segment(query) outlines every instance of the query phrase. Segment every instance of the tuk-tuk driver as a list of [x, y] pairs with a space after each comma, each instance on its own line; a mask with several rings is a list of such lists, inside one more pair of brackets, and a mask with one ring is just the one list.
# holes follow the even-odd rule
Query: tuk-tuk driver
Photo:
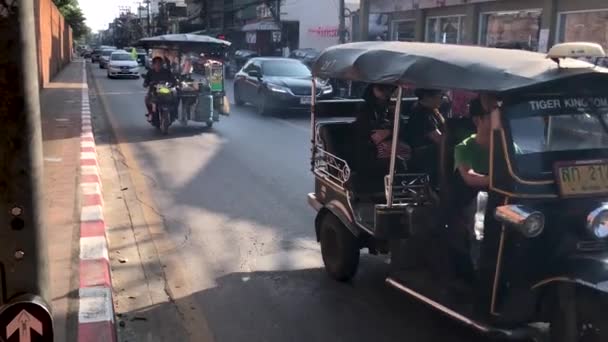
[[464, 183], [476, 193], [477, 191], [487, 189], [489, 185], [489, 154], [491, 130], [491, 123], [490, 114], [492, 110], [496, 108], [497, 101], [495, 96], [488, 94], [481, 94], [480, 97], [475, 99], [470, 102], [469, 109], [470, 115], [476, 127], [476, 133], [472, 135], [464, 140], [454, 148], [454, 162], [455, 168], [461, 177]]
[[177, 85], [177, 81], [173, 74], [168, 70], [163, 67], [163, 58], [158, 56], [153, 58], [152, 63], [152, 68], [145, 74], [143, 86], [148, 88], [148, 92], [145, 97], [145, 103], [147, 110], [146, 117], [150, 120], [152, 116], [152, 98], [151, 94], [152, 90], [152, 86], [156, 84], [167, 82], [172, 86]]

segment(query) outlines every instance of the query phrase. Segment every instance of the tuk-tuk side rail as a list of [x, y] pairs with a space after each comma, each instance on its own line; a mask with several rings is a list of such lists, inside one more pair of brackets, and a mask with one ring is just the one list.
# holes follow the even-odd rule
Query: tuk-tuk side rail
[[313, 170], [315, 174], [326, 179], [343, 189], [350, 178], [351, 174], [351, 170], [347, 162], [343, 159], [326, 151], [319, 146], [315, 146], [315, 156]]
[[389, 184], [389, 177], [385, 176], [385, 194], [388, 204], [389, 194], [389, 187], [392, 187], [392, 203], [395, 205], [404, 204], [421, 204], [428, 203], [430, 198], [429, 189], [430, 179], [428, 174], [414, 173], [409, 174], [395, 174], [392, 185]]

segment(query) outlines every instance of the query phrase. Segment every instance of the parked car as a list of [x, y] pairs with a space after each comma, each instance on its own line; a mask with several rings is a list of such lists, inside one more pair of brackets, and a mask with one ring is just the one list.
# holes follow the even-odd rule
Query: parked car
[[236, 50], [232, 56], [228, 59], [227, 68], [227, 76], [232, 77], [251, 59], [259, 56], [257, 52], [250, 50], [246, 50], [242, 49], [240, 50]]
[[292, 58], [297, 59], [301, 61], [310, 67], [316, 60], [320, 54], [318, 50], [310, 48], [306, 48], [304, 49], [300, 49], [294, 50], [290, 53], [289, 57]]
[[129, 53], [125, 51], [114, 51], [110, 56], [109, 61], [107, 65], [107, 78], [124, 77], [140, 78], [140, 69], [137, 60], [133, 59], [133, 56]]
[[[236, 75], [234, 82], [234, 94], [236, 106], [241, 105], [247, 102], [256, 106], [258, 113], [264, 115], [278, 109], [305, 109], [309, 107], [311, 102], [311, 93], [312, 75], [310, 70], [305, 64], [298, 60], [286, 58], [267, 57], [252, 58]], [[318, 89], [317, 98], [324, 99], [332, 97], [333, 89], [330, 84], [319, 80], [315, 80]]]
[[99, 67], [102, 69], [106, 68], [107, 64], [108, 65], [111, 55], [114, 51], [117, 51], [114, 49], [104, 49], [103, 51], [102, 49], [99, 59]]
[[100, 48], [97, 48], [93, 49], [90, 55], [91, 61], [93, 63], [99, 62], [99, 61], [101, 54], [102, 49]]

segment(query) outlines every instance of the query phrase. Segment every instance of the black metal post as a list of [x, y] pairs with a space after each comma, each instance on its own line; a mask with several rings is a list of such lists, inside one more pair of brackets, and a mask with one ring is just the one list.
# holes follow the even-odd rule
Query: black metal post
[[34, 0], [10, 0], [0, 2], [0, 50], [2, 54], [0, 61], [0, 135], [0, 324], [0, 340], [37, 334], [42, 336], [41, 341], [53, 341], [52, 319], [49, 313], [49, 307], [44, 300], [49, 298], [48, 256], [41, 211], [42, 167], [42, 143], [35, 27]]
[[345, 16], [345, 0], [339, 0], [339, 43], [344, 44], [346, 39]]

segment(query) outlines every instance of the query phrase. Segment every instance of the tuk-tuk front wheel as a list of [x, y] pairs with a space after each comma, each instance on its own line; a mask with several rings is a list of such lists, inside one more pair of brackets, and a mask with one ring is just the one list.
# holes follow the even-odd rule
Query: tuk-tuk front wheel
[[593, 342], [608, 341], [608, 323], [605, 318], [604, 310], [608, 301], [597, 291], [582, 287], [578, 287], [575, 283], [563, 283], [556, 287], [556, 296], [553, 309], [551, 314], [550, 331], [550, 342]]
[[331, 214], [326, 214], [320, 224], [320, 240], [322, 257], [327, 273], [334, 279], [340, 281], [348, 281], [355, 275], [358, 267], [360, 254], [359, 241], [342, 223], [338, 218]]

